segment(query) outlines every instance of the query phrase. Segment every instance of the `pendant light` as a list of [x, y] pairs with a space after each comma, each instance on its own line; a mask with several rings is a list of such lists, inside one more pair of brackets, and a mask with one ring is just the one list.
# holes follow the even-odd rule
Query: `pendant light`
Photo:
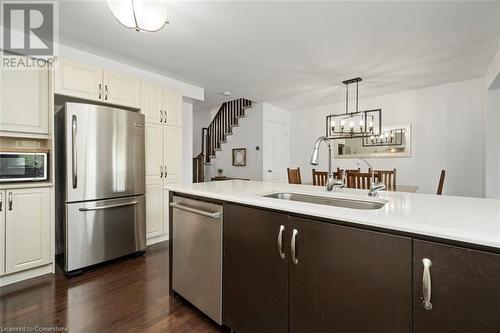
[[[328, 115], [326, 118], [326, 136], [330, 139], [341, 139], [364, 138], [375, 136], [380, 136], [382, 132], [382, 118], [381, 109], [376, 109], [360, 111], [358, 107], [359, 101], [359, 91], [358, 84], [363, 80], [359, 77], [341, 82], [346, 86], [345, 113]], [[356, 91], [355, 106], [355, 111], [349, 111], [349, 85], [351, 85], [355, 84]]]
[[108, 6], [118, 22], [127, 28], [137, 30], [135, 31], [155, 32], [160, 30], [167, 24], [168, 24], [165, 4], [163, 1], [145, 0], [107, 0]]

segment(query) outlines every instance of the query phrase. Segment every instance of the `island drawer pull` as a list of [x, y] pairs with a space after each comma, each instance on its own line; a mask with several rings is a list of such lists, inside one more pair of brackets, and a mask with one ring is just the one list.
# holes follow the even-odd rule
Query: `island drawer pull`
[[282, 259], [286, 258], [285, 257], [285, 253], [283, 251], [282, 246], [282, 242], [283, 232], [285, 229], [286, 228], [282, 225], [280, 225], [280, 227], [278, 235], [278, 251], [281, 258]]
[[427, 310], [431, 310], [432, 308], [431, 297], [431, 277], [430, 268], [432, 265], [431, 259], [425, 258], [422, 261], [422, 263], [424, 268], [423, 273], [423, 282], [422, 286], [423, 294], [423, 299], [424, 309]]
[[215, 219], [220, 218], [221, 214], [220, 212], [208, 212], [201, 210], [182, 205], [182, 204], [175, 202], [173, 202], [169, 205], [174, 208], [175, 208], [192, 213]]
[[292, 233], [291, 246], [291, 253], [292, 259], [294, 264], [298, 264], [298, 259], [296, 255], [296, 239], [298, 232], [296, 229], [293, 229]]

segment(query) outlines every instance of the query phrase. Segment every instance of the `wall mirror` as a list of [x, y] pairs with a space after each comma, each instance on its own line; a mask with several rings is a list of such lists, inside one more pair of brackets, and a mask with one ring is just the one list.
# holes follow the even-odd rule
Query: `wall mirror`
[[404, 125], [402, 126], [388, 126], [382, 127], [381, 133], [369, 137], [348, 139], [343, 139], [335, 140], [334, 150], [335, 158], [350, 158], [348, 159], [364, 157], [378, 158], [393, 157], [411, 157], [411, 150], [412, 136], [411, 125]]

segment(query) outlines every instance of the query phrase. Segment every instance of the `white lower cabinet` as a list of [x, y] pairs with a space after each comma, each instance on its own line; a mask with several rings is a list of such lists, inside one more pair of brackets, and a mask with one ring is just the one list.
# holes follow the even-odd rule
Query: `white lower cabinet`
[[[163, 215], [164, 209], [163, 182], [161, 179], [157, 181], [151, 181], [146, 183], [146, 224], [147, 238], [152, 238], [164, 235], [164, 222]], [[167, 204], [165, 201], [165, 205]]]
[[0, 276], [4, 275], [5, 271], [5, 217], [5, 191], [0, 191], [0, 238], [1, 242], [0, 251]]
[[2, 257], [4, 264], [4, 270], [5, 274], [13, 273], [51, 263], [50, 256], [50, 192], [49, 188], [30, 188], [28, 189], [16, 189], [1, 191], [3, 197], [2, 214], [4, 229], [5, 248]]

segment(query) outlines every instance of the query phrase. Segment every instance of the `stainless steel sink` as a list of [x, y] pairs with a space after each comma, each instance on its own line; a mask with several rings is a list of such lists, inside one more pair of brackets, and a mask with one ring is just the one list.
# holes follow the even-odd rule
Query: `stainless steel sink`
[[385, 204], [385, 202], [376, 201], [360, 200], [342, 198], [338, 198], [319, 196], [310, 195], [293, 193], [271, 193], [273, 194], [264, 195], [263, 197], [302, 202], [332, 206], [355, 209], [369, 210], [373, 210], [382, 208]]

